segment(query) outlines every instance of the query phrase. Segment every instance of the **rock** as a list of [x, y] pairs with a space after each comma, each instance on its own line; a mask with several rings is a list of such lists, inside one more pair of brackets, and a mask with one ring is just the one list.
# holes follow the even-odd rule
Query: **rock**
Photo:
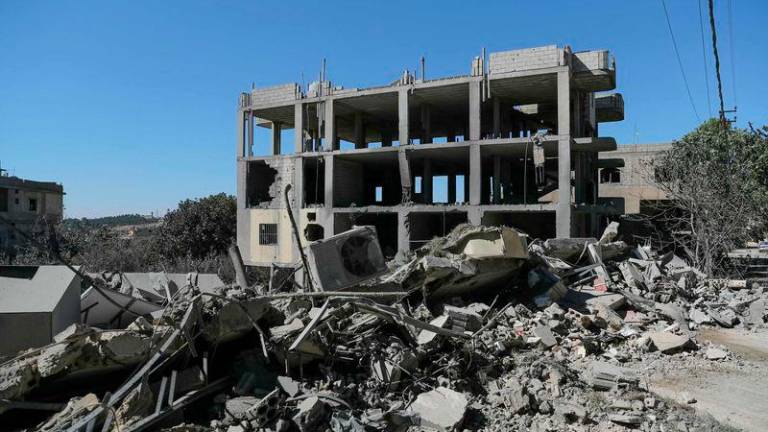
[[296, 318], [288, 323], [280, 326], [275, 326], [270, 329], [273, 339], [277, 339], [285, 337], [290, 334], [297, 333], [304, 329], [304, 324], [300, 319]]
[[324, 421], [327, 411], [327, 405], [315, 395], [304, 400], [297, 406], [298, 412], [293, 418], [294, 421], [302, 432], [307, 432], [316, 430], [319, 425]]
[[596, 312], [595, 314], [597, 318], [604, 320], [612, 330], [617, 331], [621, 329], [624, 325], [624, 321], [614, 310], [602, 303], [598, 303], [595, 308]]
[[756, 327], [762, 325], [766, 307], [765, 299], [759, 299], [752, 302], [749, 306], [749, 322], [751, 326]]
[[614, 221], [609, 223], [602, 234], [598, 242], [601, 244], [606, 244], [611, 242], [615, 239], [618, 234], [619, 223]]
[[640, 289], [645, 288], [645, 281], [644, 276], [632, 263], [628, 262], [624, 262], [619, 265], [620, 270], [625, 281], [631, 288]]
[[727, 328], [731, 328], [738, 320], [738, 319], [733, 311], [729, 309], [722, 309], [718, 311], [712, 310], [708, 311], [710, 317], [720, 325]]
[[290, 397], [296, 396], [300, 392], [299, 383], [289, 377], [285, 376], [279, 376], [277, 379], [278, 383], [283, 390]]
[[[417, 341], [418, 345], [423, 345], [428, 344], [435, 340], [437, 336], [437, 334], [428, 330], [421, 330], [417, 337]], [[449, 315], [442, 315], [430, 321], [430, 324], [444, 329], [447, 325], [449, 320]]]
[[246, 412], [260, 401], [260, 399], [252, 396], [240, 396], [238, 397], [230, 398], [225, 402], [226, 422], [231, 423], [237, 422], [246, 418]]
[[551, 348], [556, 345], [557, 345], [557, 341], [552, 332], [549, 326], [543, 325], [538, 325], [533, 331], [534, 335], [540, 339], [540, 343], [547, 349]]
[[409, 410], [418, 416], [421, 422], [421, 426], [430, 427], [442, 431], [456, 430], [463, 422], [467, 408], [468, 402], [464, 395], [453, 390], [444, 387], [440, 387], [434, 390], [420, 394], [409, 408]]
[[584, 407], [575, 404], [555, 401], [554, 409], [555, 413], [563, 418], [566, 422], [571, 423], [575, 421], [582, 423], [586, 423], [588, 419], [588, 413]]
[[689, 314], [690, 320], [699, 325], [706, 323], [711, 323], [712, 321], [709, 315], [705, 312], [699, 309], [692, 309]]
[[529, 395], [525, 393], [525, 388], [521, 385], [519, 381], [513, 380], [500, 388], [496, 384], [496, 390], [489, 394], [488, 399], [494, 406], [504, 405], [508, 411], [516, 414], [528, 411], [531, 405], [531, 401]]
[[670, 332], [650, 332], [649, 336], [656, 349], [663, 353], [668, 354], [681, 351], [693, 344], [689, 337], [675, 334]]
[[706, 352], [705, 354], [707, 359], [712, 360], [717, 360], [724, 359], [727, 357], [728, 353], [725, 351], [721, 349], [713, 347], [709, 347]]
[[602, 361], [595, 361], [590, 363], [583, 375], [583, 379], [592, 387], [599, 390], [609, 390], [615, 388], [620, 382], [629, 383], [637, 383], [639, 380], [635, 371], [631, 369], [621, 367]]
[[620, 414], [609, 414], [608, 419], [613, 422], [624, 425], [638, 425], [643, 423], [643, 417], [641, 414], [625, 413]]

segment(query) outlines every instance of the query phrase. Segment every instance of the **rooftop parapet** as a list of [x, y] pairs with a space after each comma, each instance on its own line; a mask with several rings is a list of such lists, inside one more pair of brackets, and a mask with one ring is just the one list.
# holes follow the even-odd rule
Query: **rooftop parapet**
[[38, 190], [50, 192], [61, 193], [63, 194], [63, 185], [53, 182], [47, 182], [28, 180], [17, 177], [9, 176], [10, 177], [0, 176], [0, 187], [33, 190]]
[[[271, 105], [293, 101], [302, 98], [301, 87], [296, 83], [285, 84], [253, 89], [250, 93], [242, 93], [240, 99], [240, 107]], [[328, 87], [327, 84], [324, 89]]]

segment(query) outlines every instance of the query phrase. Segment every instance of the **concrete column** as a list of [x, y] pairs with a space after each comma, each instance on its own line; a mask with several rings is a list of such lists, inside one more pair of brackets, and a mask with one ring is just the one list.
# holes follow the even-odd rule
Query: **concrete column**
[[409, 112], [408, 89], [402, 89], [398, 91], [398, 139], [401, 146], [409, 144]]
[[291, 204], [295, 212], [296, 221], [299, 221], [299, 215], [298, 211], [304, 206], [304, 157], [296, 157], [294, 164], [294, 172], [292, 188], [295, 198]]
[[294, 115], [294, 149], [295, 153], [302, 153], [304, 150], [304, 139], [303, 104], [299, 102], [295, 104]]
[[324, 102], [325, 106], [324, 137], [325, 139], [325, 150], [338, 150], [338, 141], [336, 138], [336, 129], [333, 99], [328, 99]]
[[473, 225], [481, 225], [483, 212], [479, 207], [469, 207], [467, 210], [467, 214], [468, 222]]
[[471, 81], [469, 84], [469, 140], [475, 141], [480, 139], [481, 135], [481, 118], [480, 81]]
[[248, 148], [247, 153], [249, 157], [253, 155], [253, 150], [255, 134], [255, 127], [256, 119], [253, 112], [248, 112]]
[[501, 104], [500, 98], [497, 96], [493, 98], [493, 128], [494, 138], [500, 138], [501, 136]]
[[[324, 196], [324, 205], [326, 209], [330, 209], [333, 207], [334, 173], [333, 155], [327, 153], [324, 157], [324, 181], [325, 185]], [[326, 234], [331, 233], [332, 236], [332, 228], [331, 231], [327, 231]]]
[[423, 162], [422, 190], [423, 200], [425, 204], [433, 204], [433, 185], [432, 164], [431, 159], [425, 158]]
[[281, 151], [281, 123], [277, 122], [271, 122], [271, 133], [272, 155], [279, 155]]
[[556, 229], [557, 237], [571, 237], [571, 145], [570, 104], [570, 70], [558, 72], [557, 82], [558, 100], [558, 133], [559, 137], [558, 148], [558, 198], [556, 217]]
[[247, 156], [245, 129], [246, 129], [245, 118], [245, 113], [239, 109], [236, 116], [236, 157], [239, 158]]
[[362, 149], [366, 147], [365, 137], [365, 133], [363, 120], [362, 113], [358, 112], [355, 112], [354, 117], [354, 143], [356, 149]]
[[422, 130], [421, 143], [432, 143], [431, 120], [431, 110], [429, 104], [421, 104], [421, 118]]
[[246, 208], [246, 196], [247, 198], [246, 189], [246, 185], [248, 162], [244, 161], [238, 161], [236, 166], [237, 174], [237, 199], [237, 208], [242, 209]]
[[398, 149], [398, 159], [399, 171], [402, 195], [402, 202], [410, 202], [412, 198], [412, 180], [408, 156], [403, 146], [402, 148]]
[[398, 237], [397, 246], [399, 251], [410, 251], [410, 234], [408, 220], [408, 213], [404, 210], [399, 210], [398, 213], [398, 231], [397, 235]]
[[470, 156], [469, 179], [469, 201], [470, 205], [479, 205], [481, 202], [481, 156], [479, 144], [470, 144]]
[[456, 175], [452, 173], [448, 175], [447, 200], [449, 204], [456, 204]]
[[501, 202], [500, 196], [501, 192], [501, 160], [500, 156], [496, 155], [493, 158], [493, 187], [492, 191], [494, 204], [500, 204]]

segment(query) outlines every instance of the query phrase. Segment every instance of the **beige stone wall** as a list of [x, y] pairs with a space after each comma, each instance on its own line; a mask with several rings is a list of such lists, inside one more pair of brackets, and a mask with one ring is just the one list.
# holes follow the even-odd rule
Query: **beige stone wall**
[[[295, 242], [287, 209], [248, 209], [250, 221], [250, 236], [248, 245], [250, 261], [259, 265], [268, 265], [272, 263], [283, 264], [292, 264], [299, 260], [298, 251], [294, 249]], [[278, 241], [277, 245], [259, 245], [259, 225], [263, 223], [272, 223], [277, 224]], [[300, 211], [298, 223], [303, 248], [307, 243], [303, 236], [303, 231], [308, 221], [307, 215], [311, 212], [316, 212], [316, 209], [308, 208]]]

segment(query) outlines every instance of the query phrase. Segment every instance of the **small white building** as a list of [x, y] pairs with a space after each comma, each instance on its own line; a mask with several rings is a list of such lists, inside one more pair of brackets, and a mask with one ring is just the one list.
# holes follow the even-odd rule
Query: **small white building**
[[15, 355], [18, 351], [51, 343], [55, 335], [72, 324], [80, 322], [80, 295], [81, 279], [74, 272], [65, 266], [46, 265], [44, 266], [0, 266], [0, 357]]

